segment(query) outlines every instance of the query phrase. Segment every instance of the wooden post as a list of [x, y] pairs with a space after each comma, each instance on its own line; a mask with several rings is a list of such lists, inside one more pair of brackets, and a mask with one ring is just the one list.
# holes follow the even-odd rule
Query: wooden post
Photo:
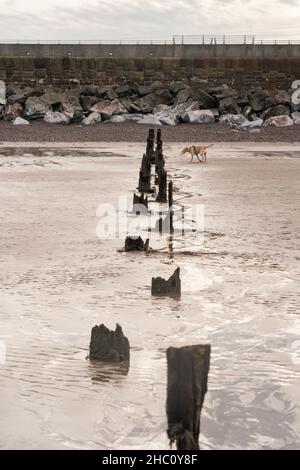
[[159, 190], [158, 194], [156, 198], [156, 202], [165, 203], [167, 202], [167, 172], [164, 170], [163, 170], [160, 175], [159, 180]]
[[169, 206], [170, 222], [170, 234], [173, 234], [174, 232], [173, 218], [174, 214], [173, 210], [170, 210], [172, 208], [173, 204], [173, 183], [174, 182], [170, 181], [168, 187], [168, 200]]
[[138, 190], [142, 193], [149, 193], [151, 190], [151, 165], [149, 160], [147, 159], [146, 154], [144, 154], [142, 160], [139, 176]]
[[171, 446], [175, 441], [177, 450], [199, 450], [200, 417], [205, 395], [207, 391], [207, 384], [210, 361], [210, 355], [211, 349], [210, 345], [198, 345], [179, 348], [168, 348], [167, 353], [168, 376], [167, 393], [167, 407], [168, 428], [167, 432]]
[[150, 164], [154, 164], [155, 162], [154, 143], [155, 138], [155, 134], [154, 129], [149, 129], [149, 131], [147, 141], [146, 156], [150, 163]]

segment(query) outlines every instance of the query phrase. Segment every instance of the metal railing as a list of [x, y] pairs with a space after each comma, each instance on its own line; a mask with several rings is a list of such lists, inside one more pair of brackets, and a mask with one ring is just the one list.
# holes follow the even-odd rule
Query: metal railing
[[219, 34], [215, 35], [176, 35], [168, 39], [141, 39], [133, 38], [94, 40], [32, 40], [0, 39], [0, 44], [24, 44], [31, 45], [38, 44], [55, 45], [59, 44], [66, 45], [78, 45], [82, 44], [105, 45], [165, 45], [192, 44], [215, 45], [224, 44], [249, 45], [253, 44], [258, 45], [296, 45], [300, 44], [300, 39], [266, 39], [257, 37], [253, 35], [226, 35]]

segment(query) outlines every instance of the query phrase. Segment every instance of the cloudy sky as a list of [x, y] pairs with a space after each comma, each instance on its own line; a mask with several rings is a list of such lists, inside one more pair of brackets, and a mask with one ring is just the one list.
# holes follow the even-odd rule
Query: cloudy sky
[[300, 38], [299, 26], [300, 20], [300, 0], [147, 0], [0, 0], [1, 12], [1, 27], [0, 40], [11, 39], [50, 39], [54, 40], [65, 39], [76, 39], [74, 40], [137, 38], [144, 39], [167, 39], [173, 35], [190, 34], [253, 34], [265, 38], [280, 38], [293, 39]]

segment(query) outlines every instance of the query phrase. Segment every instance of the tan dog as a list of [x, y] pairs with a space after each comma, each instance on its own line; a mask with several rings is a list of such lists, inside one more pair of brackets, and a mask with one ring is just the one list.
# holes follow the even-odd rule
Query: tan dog
[[[182, 154], [189, 153], [191, 154], [191, 163], [193, 160], [193, 156], [194, 158], [195, 154], [199, 162], [206, 162], [207, 158], [207, 149], [213, 146], [215, 144], [212, 144], [208, 146], [201, 145], [199, 146], [192, 145], [194, 146], [186, 147], [182, 150]], [[199, 157], [199, 156], [201, 156], [201, 161]]]

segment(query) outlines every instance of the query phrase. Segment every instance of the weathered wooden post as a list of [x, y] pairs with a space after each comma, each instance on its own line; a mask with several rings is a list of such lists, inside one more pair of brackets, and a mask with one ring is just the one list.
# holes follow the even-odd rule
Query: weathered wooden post
[[145, 206], [146, 209], [148, 209], [148, 197], [143, 194], [140, 195], [140, 196], [135, 193], [134, 192], [133, 199], [133, 206], [140, 205], [141, 205]]
[[170, 224], [170, 234], [172, 234], [174, 233], [174, 229], [173, 220], [174, 213], [172, 209], [173, 203], [173, 183], [174, 182], [170, 181], [168, 187], [168, 200], [169, 206]]
[[138, 190], [142, 193], [149, 193], [151, 190], [151, 165], [149, 160], [147, 159], [146, 154], [144, 154], [142, 160], [139, 176]]
[[156, 202], [165, 203], [167, 202], [167, 172], [164, 169], [159, 175], [158, 181], [159, 187], [159, 189], [158, 194], [156, 198]]
[[147, 141], [146, 154], [147, 158], [150, 162], [150, 164], [154, 164], [155, 162], [154, 143], [155, 138], [155, 134], [154, 129], [149, 129], [149, 131]]
[[181, 293], [180, 267], [178, 267], [170, 278], [166, 280], [160, 277], [152, 278], [151, 289], [151, 294], [154, 296], [165, 296], [180, 297]]
[[149, 239], [148, 239], [144, 242], [142, 238], [140, 236], [138, 237], [133, 237], [127, 236], [125, 242], [125, 246], [124, 248], [125, 252], [138, 251], [148, 251], [149, 249]]
[[93, 326], [91, 333], [91, 338], [88, 358], [91, 360], [97, 360], [109, 362], [122, 362], [124, 361], [129, 362], [130, 354], [130, 348], [128, 339], [124, 335], [121, 326], [117, 323], [115, 331], [110, 331], [103, 323], [99, 326]]
[[168, 428], [167, 432], [171, 446], [175, 441], [177, 450], [199, 450], [200, 417], [205, 395], [207, 391], [207, 385], [210, 362], [211, 345], [199, 345], [179, 348], [170, 347], [167, 351], [168, 379], [167, 390], [167, 403], [166, 407], [168, 422]]

